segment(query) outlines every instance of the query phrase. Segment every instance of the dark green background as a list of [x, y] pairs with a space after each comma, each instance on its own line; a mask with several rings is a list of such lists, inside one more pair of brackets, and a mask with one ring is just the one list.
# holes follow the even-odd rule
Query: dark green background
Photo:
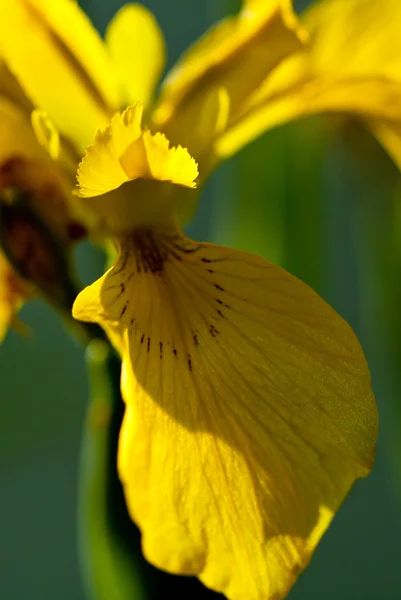
[[[291, 600], [401, 599], [401, 546], [400, 389], [396, 343], [401, 336], [394, 294], [388, 282], [398, 279], [398, 233], [394, 225], [394, 206], [399, 177], [380, 149], [354, 124], [343, 124], [327, 143], [327, 122], [317, 119], [287, 126], [265, 135], [215, 173], [207, 185], [197, 217], [188, 230], [193, 237], [229, 243], [262, 253], [279, 262], [318, 289], [353, 326], [360, 337], [370, 361], [381, 417], [381, 427], [375, 471], [368, 479], [358, 482], [317, 550], [311, 564], [290, 594]], [[0, 388], [1, 408], [0, 433], [0, 597], [5, 600], [84, 600], [77, 564], [75, 510], [79, 446], [88, 389], [81, 348], [69, 339], [55, 315], [39, 301], [26, 305], [21, 316], [33, 329], [32, 337], [24, 340], [11, 332], [0, 350]], [[170, 65], [186, 47], [234, 2], [212, 1], [156, 0], [144, 3], [156, 13], [167, 39]], [[89, 0], [82, 3], [101, 32], [121, 2]], [[84, 247], [79, 252], [82, 276], [87, 283], [99, 273], [101, 262]]]

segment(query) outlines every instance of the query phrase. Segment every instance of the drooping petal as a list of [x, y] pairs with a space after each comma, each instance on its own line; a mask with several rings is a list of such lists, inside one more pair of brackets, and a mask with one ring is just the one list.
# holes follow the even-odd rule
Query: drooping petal
[[143, 532], [143, 551], [150, 562], [169, 572], [197, 575], [206, 586], [223, 593], [231, 600], [279, 600], [285, 597], [300, 572], [307, 565], [318, 542], [356, 478], [366, 476], [372, 466], [377, 429], [377, 415], [366, 360], [351, 328], [313, 291], [297, 279], [262, 258], [226, 248], [195, 243], [173, 233], [139, 232], [122, 242], [121, 256], [112, 270], [79, 295], [74, 306], [75, 318], [98, 322], [115, 337], [123, 359], [122, 391], [127, 405], [119, 446], [119, 468], [130, 513]]
[[[88, 147], [78, 170], [78, 182], [77, 195], [84, 199], [86, 204], [106, 225], [111, 232], [120, 233], [141, 225], [154, 225], [161, 222], [165, 223], [174, 220], [177, 216], [177, 202], [181, 201], [181, 192], [171, 193], [174, 186], [192, 189], [196, 187], [195, 181], [198, 175], [197, 163], [182, 146], [170, 147], [169, 142], [163, 134], [157, 133], [153, 135], [147, 130], [142, 130], [141, 124], [143, 109], [142, 104], [136, 104], [120, 114], [116, 114], [106, 129], [97, 133], [94, 144]], [[118, 194], [108, 195], [127, 182], [132, 182]]]
[[[266, 131], [289, 121], [313, 114], [330, 113], [348, 113], [369, 121], [378, 118], [384, 118], [391, 122], [398, 118], [401, 101], [401, 84], [382, 77], [363, 79], [327, 75], [298, 84], [291, 87], [273, 91], [272, 83], [278, 82], [279, 78], [272, 77], [249, 101], [243, 112], [215, 141], [215, 153], [219, 160], [225, 160]], [[284, 70], [275, 75], [282, 75]]]
[[218, 140], [216, 152], [221, 158], [226, 158], [266, 130], [289, 120], [313, 113], [324, 112], [346, 112], [368, 119], [384, 118], [395, 125], [400, 113], [401, 95], [401, 50], [399, 42], [399, 32], [401, 21], [401, 3], [396, 0], [381, 2], [374, 0], [323, 0], [313, 5], [301, 21], [310, 34], [310, 42], [283, 62], [248, 99], [230, 130]]
[[146, 106], [150, 103], [157, 83], [166, 63], [166, 50], [163, 34], [153, 14], [143, 6], [136, 4], [127, 4], [121, 8], [111, 21], [106, 32], [106, 43], [120, 73], [123, 89], [123, 99], [125, 105], [131, 105], [140, 102]]
[[73, 0], [0, 0], [0, 44], [2, 53], [8, 65], [17, 77], [24, 90], [35, 106], [46, 111], [60, 131], [74, 141], [81, 148], [92, 140], [97, 128], [106, 125], [110, 115], [120, 107], [119, 85], [112, 62], [100, 37], [84, 13]]
[[159, 104], [153, 116], [155, 129], [162, 128], [173, 142], [184, 144], [197, 159], [201, 161], [201, 155], [210, 151], [221, 114], [210, 104], [211, 115], [215, 118], [202, 119], [209, 123], [209, 131], [200, 134], [199, 115], [203, 115], [210, 96], [223, 89], [229, 98], [230, 113], [227, 122], [234, 118], [248, 97], [260, 84], [271, 70], [284, 58], [302, 46], [305, 32], [299, 25], [288, 0], [270, 0], [263, 2], [244, 2], [242, 10], [236, 16], [225, 19], [212, 28], [187, 51], [168, 75], [163, 85]]

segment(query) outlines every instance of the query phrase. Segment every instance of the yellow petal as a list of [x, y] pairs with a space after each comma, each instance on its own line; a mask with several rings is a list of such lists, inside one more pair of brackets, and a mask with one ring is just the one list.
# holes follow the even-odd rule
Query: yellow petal
[[362, 79], [328, 75], [317, 78], [292, 87], [278, 90], [270, 84], [279, 80], [274, 78], [256, 92], [250, 99], [242, 115], [215, 139], [215, 153], [220, 160], [227, 159], [264, 132], [288, 121], [319, 113], [349, 113], [364, 118], [374, 119], [380, 117], [394, 121], [398, 118], [401, 99], [401, 84], [382, 77], [374, 77]]
[[163, 34], [153, 14], [146, 8], [138, 4], [127, 4], [121, 8], [111, 21], [106, 32], [106, 43], [119, 71], [123, 87], [123, 99], [125, 106], [140, 102], [146, 106], [150, 103], [156, 85], [166, 62], [166, 49]]
[[0, 96], [6, 98], [19, 108], [28, 114], [30, 114], [33, 108], [31, 103], [24, 93], [21, 87], [13, 74], [12, 74], [0, 55]]
[[33, 129], [40, 144], [45, 148], [49, 155], [54, 160], [58, 160], [60, 153], [60, 138], [59, 133], [55, 127], [54, 124], [45, 111], [36, 108], [31, 115], [31, 120]]
[[401, 122], [396, 120], [376, 119], [369, 119], [368, 124], [369, 128], [389, 154], [397, 166], [401, 171]]
[[[63, 136], [61, 136], [53, 121], [45, 111], [41, 109], [32, 109], [30, 113], [31, 124], [37, 140], [53, 161], [57, 162], [57, 168], [70, 177], [71, 181], [76, 181], [77, 163], [80, 159], [82, 155], [78, 153], [76, 148]], [[73, 183], [69, 186], [72, 187]]]
[[0, 165], [9, 159], [18, 156], [41, 157], [46, 156], [43, 150], [40, 146], [32, 130], [27, 113], [5, 97], [0, 95]]
[[314, 5], [305, 15], [301, 22], [309, 32], [310, 40], [301, 50], [282, 62], [266, 79], [242, 107], [242, 113], [238, 114], [231, 130], [217, 142], [217, 154], [226, 158], [267, 129], [284, 122], [311, 113], [332, 111], [352, 113], [361, 117], [393, 119], [399, 119], [401, 96], [401, 50], [399, 42], [399, 29], [401, 21], [401, 3], [396, 0], [381, 2], [374, 0], [323, 0]]
[[152, 135], [148, 130], [142, 131], [141, 124], [143, 109], [143, 105], [137, 104], [125, 110], [122, 114], [116, 114], [106, 129], [97, 133], [94, 144], [87, 148], [85, 156], [78, 169], [78, 195], [82, 197], [89, 197], [99, 195], [117, 188], [125, 182], [141, 178], [169, 182], [188, 187], [195, 187], [195, 180], [198, 174], [197, 165], [187, 151], [183, 147], [169, 148], [169, 142], [165, 136], [159, 133]]
[[279, 600], [285, 597], [300, 572], [307, 565], [318, 542], [356, 478], [366, 476], [372, 466], [377, 430], [377, 415], [366, 360], [352, 330], [318, 295], [297, 279], [262, 258], [226, 248], [196, 243], [167, 231], [163, 234], [139, 232], [122, 242], [121, 256], [113, 268], [102, 278], [79, 295], [74, 306], [75, 318], [97, 322], [115, 335], [118, 327], [123, 361], [122, 391], [127, 405], [119, 446], [119, 469], [130, 513], [143, 532], [143, 549], [148, 561], [169, 572], [197, 575], [206, 586], [223, 593], [231, 600]]
[[267, 75], [282, 59], [302, 46], [303, 33], [287, 0], [272, 0], [268, 2], [259, 2], [245, 3], [243, 8], [236, 16], [225, 19], [211, 29], [187, 51], [168, 75], [164, 83], [159, 104], [153, 117], [156, 128], [163, 128], [169, 138], [176, 144], [179, 139], [199, 160], [201, 154], [210, 150], [216, 128], [211, 127], [207, 146], [194, 132], [198, 117], [206, 103], [209, 96], [219, 89], [225, 89], [229, 97], [230, 111], [228, 122], [235, 116], [250, 94], [257, 88]]
[[0, 42], [2, 53], [10, 69], [14, 72], [26, 93], [36, 106], [46, 111], [54, 122], [58, 130], [73, 140], [80, 148], [90, 142], [97, 128], [106, 125], [110, 114], [120, 107], [119, 86], [112, 64], [100, 37], [84, 13], [74, 1], [68, 0], [0, 0]]
[[[182, 211], [180, 205], [187, 205], [187, 196], [178, 190], [172, 191], [175, 186], [192, 189], [196, 187], [195, 181], [198, 175], [197, 164], [185, 149], [180, 146], [170, 148], [169, 142], [163, 134], [157, 133], [153, 135], [147, 130], [142, 130], [141, 123], [143, 107], [140, 103], [129, 108], [121, 114], [116, 114], [106, 129], [97, 133], [94, 144], [88, 147], [78, 170], [78, 186], [76, 194], [85, 200], [85, 204], [99, 219], [99, 228], [116, 234], [141, 226], [147, 226], [174, 221]], [[125, 186], [117, 193], [107, 194], [129, 182], [129, 186]]]
[[399, 25], [401, 21], [401, 4], [396, 0], [386, 0], [382, 3], [375, 0], [324, 0], [315, 5], [306, 13], [302, 23], [310, 33], [311, 44], [307, 51], [309, 58], [308, 68], [314, 73], [340, 73], [345, 75], [362, 76], [382, 75], [401, 81], [401, 54], [399, 40]]

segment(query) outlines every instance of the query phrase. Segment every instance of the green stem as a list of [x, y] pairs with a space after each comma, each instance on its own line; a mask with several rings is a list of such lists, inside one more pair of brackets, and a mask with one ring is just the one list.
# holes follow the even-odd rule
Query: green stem
[[[81, 450], [78, 514], [80, 556], [85, 585], [89, 597], [98, 600], [141, 600], [146, 597], [143, 588], [139, 571], [123, 540], [133, 527], [126, 512], [124, 501], [116, 470], [116, 441], [114, 433], [116, 420], [120, 426], [122, 407], [118, 386], [120, 363], [108, 344], [101, 340], [94, 340], [88, 345], [87, 358], [91, 388], [91, 401], [88, 409]], [[123, 539], [120, 535], [119, 512], [126, 520], [126, 529]], [[138, 539], [134, 532], [133, 539]]]

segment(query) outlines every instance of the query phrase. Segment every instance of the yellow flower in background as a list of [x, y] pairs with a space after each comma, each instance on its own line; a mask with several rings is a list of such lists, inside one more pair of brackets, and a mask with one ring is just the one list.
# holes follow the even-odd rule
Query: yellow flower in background
[[[221, 160], [218, 150], [218, 143], [238, 120], [249, 96], [253, 93], [285, 58], [301, 48], [307, 39], [307, 33], [300, 25], [293, 11], [291, 0], [245, 0], [239, 13], [220, 21], [187, 51], [168, 74], [162, 85], [161, 93], [152, 118], [153, 127], [164, 130], [173, 143], [180, 143], [188, 147], [203, 167], [202, 177]], [[263, 133], [262, 128], [256, 135]]]
[[[64, 137], [71, 141], [79, 152], [92, 140], [97, 129], [105, 126], [115, 112], [140, 100], [149, 110], [155, 87], [165, 64], [165, 45], [163, 36], [152, 14], [139, 4], [128, 4], [119, 11], [109, 25], [104, 42], [74, 0], [1, 0], [0, 43], [5, 60], [33, 104], [45, 112]], [[186, 126], [200, 110], [205, 140], [199, 152], [211, 152], [215, 137], [227, 127], [250, 92], [255, 90], [276, 65], [285, 57], [301, 47], [305, 34], [298, 23], [289, 0], [244, 0], [242, 9], [237, 16], [226, 19], [213, 28], [188, 52], [167, 77], [154, 118], [149, 114], [148, 122], [154, 121], [157, 129], [175, 130], [175, 137], [183, 135], [181, 143], [186, 142]], [[47, 74], [57, 72], [57, 87]], [[198, 143], [199, 135], [193, 135], [193, 142]], [[24, 44], [19, 43], [20, 35], [24, 40]]]
[[220, 155], [228, 156], [254, 138], [259, 132], [293, 119], [312, 114], [330, 112], [346, 113], [360, 117], [378, 138], [397, 164], [401, 167], [401, 126], [400, 117], [401, 95], [401, 51], [399, 41], [401, 22], [401, 3], [397, 0], [321, 0], [312, 5], [301, 18], [301, 24], [310, 36], [301, 49], [285, 59], [253, 94], [249, 95], [243, 106], [238, 121], [221, 140], [217, 150]]
[[[142, 530], [144, 555], [155, 565], [173, 573], [197, 575], [205, 585], [233, 599], [263, 600], [283, 598], [308, 562], [313, 551], [355, 479], [366, 475], [372, 466], [377, 429], [376, 408], [364, 355], [350, 327], [310, 288], [280, 268], [259, 257], [211, 244], [194, 242], [183, 235], [179, 224], [183, 189], [193, 195], [198, 171], [193, 158], [181, 147], [170, 147], [165, 136], [141, 128], [143, 108], [139, 103], [113, 119], [89, 147], [78, 171], [78, 194], [96, 210], [96, 202], [119, 248], [119, 257], [109, 272], [79, 294], [72, 312], [77, 319], [100, 323], [120, 352], [123, 361], [122, 392], [127, 405], [119, 445], [119, 470], [130, 514]], [[117, 206], [106, 194], [120, 184], [126, 187], [125, 205]]]

